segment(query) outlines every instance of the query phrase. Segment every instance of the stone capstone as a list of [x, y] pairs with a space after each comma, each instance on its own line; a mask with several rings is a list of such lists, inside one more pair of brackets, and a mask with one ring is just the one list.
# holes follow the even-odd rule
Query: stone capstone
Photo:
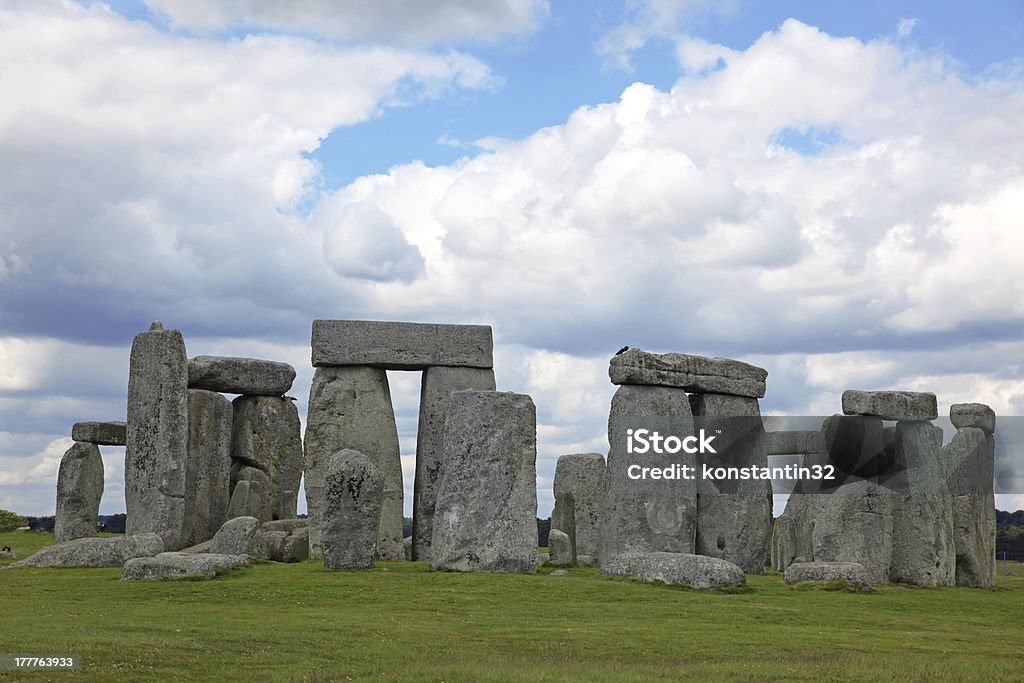
[[154, 532], [144, 534], [109, 537], [82, 538], [55, 544], [43, 548], [33, 555], [6, 567], [122, 567], [127, 560], [137, 557], [150, 557], [164, 552], [164, 540]]
[[600, 453], [564, 454], [557, 461], [553, 484], [555, 506], [552, 515], [552, 528], [566, 533], [570, 540], [573, 561], [583, 565], [588, 563], [579, 558], [589, 559], [591, 565], [599, 554], [601, 530], [601, 508], [605, 485], [604, 479], [606, 466], [604, 458]]
[[611, 358], [609, 370], [611, 382], [617, 385], [649, 385], [680, 388], [688, 392], [727, 394], [757, 398], [765, 396], [767, 371], [739, 361], [674, 353], [656, 354], [637, 349], [630, 349]]
[[321, 367], [316, 370], [311, 389], [305, 439], [305, 489], [310, 521], [310, 555], [312, 559], [320, 559], [319, 540], [325, 471], [329, 457], [342, 450], [351, 449], [368, 455], [384, 477], [384, 495], [378, 532], [377, 559], [400, 560], [404, 558], [402, 543], [403, 505], [403, 483], [398, 436], [386, 372], [381, 369], [366, 367]]
[[373, 567], [378, 539], [378, 529], [384, 492], [384, 477], [371, 457], [347, 448], [332, 456], [328, 464], [325, 481], [321, 537], [324, 566], [328, 569], [360, 569]]
[[742, 569], [733, 563], [717, 558], [685, 553], [652, 552], [637, 554], [622, 554], [603, 564], [600, 573], [621, 576], [633, 576], [647, 583], [657, 582], [669, 585], [687, 586], [697, 590], [718, 589], [746, 585], [746, 579]]
[[422, 374], [416, 451], [414, 496], [413, 501], [413, 558], [419, 560], [429, 560], [437, 492], [442, 468], [444, 426], [452, 392], [469, 389], [493, 391], [495, 387], [494, 371], [488, 368], [454, 367], [438, 367], [428, 367]]
[[193, 554], [178, 552], [165, 552], [152, 557], [141, 557], [128, 560], [124, 565], [121, 580], [156, 580], [182, 578], [207, 580], [215, 578], [218, 570], [227, 571], [241, 565], [247, 564], [252, 560], [247, 555]]
[[431, 567], [445, 570], [533, 573], [538, 565], [536, 474], [536, 409], [530, 396], [510, 392], [460, 391], [452, 394], [444, 432], [442, 476], [436, 504], [431, 552]]
[[855, 562], [811, 562], [809, 563], [795, 563], [786, 568], [784, 574], [784, 581], [789, 584], [808, 582], [846, 581], [851, 587], [863, 592], [869, 592], [872, 588], [872, 577], [863, 565]]
[[842, 412], [847, 415], [861, 415], [878, 417], [884, 420], [925, 421], [936, 419], [938, 414], [936, 394], [925, 392], [893, 391], [875, 391], [847, 390], [842, 393]]
[[79, 422], [74, 424], [72, 428], [72, 439], [76, 441], [93, 443], [99, 445], [122, 446], [126, 445], [127, 431], [127, 422], [108, 421], [106, 422]]
[[184, 519], [188, 430], [187, 387], [188, 372], [185, 346], [181, 333], [176, 330], [163, 330], [158, 320], [148, 332], [139, 333], [133, 341], [129, 369], [125, 466], [126, 530], [128, 534], [159, 533], [164, 540], [166, 549], [173, 550], [183, 547], [182, 536]]
[[987, 434], [994, 434], [996, 418], [994, 411], [988, 405], [977, 403], [962, 403], [960, 404], [952, 404], [950, 408], [950, 418], [954, 427], [958, 429], [972, 427], [980, 429]]
[[200, 355], [188, 360], [188, 384], [189, 388], [236, 394], [268, 396], [283, 396], [291, 387], [296, 374], [295, 370], [289, 363], [245, 358]]
[[94, 443], [76, 442], [66, 451], [61, 460], [57, 481], [56, 511], [54, 521], [54, 542], [59, 543], [85, 537], [97, 536], [97, 515], [104, 488], [104, 468], [99, 449]]
[[435, 366], [459, 366], [485, 368], [493, 368], [493, 344], [491, 327], [483, 325], [462, 325], [367, 321], [314, 320], [312, 330], [312, 363], [314, 367], [331, 366], [367, 366], [396, 370], [419, 370]]

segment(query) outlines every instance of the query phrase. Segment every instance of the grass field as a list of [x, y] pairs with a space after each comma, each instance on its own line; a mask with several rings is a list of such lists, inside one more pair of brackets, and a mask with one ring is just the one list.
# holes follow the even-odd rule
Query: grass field
[[[882, 588], [871, 594], [789, 588], [775, 575], [749, 578], [750, 589], [736, 593], [703, 593], [604, 577], [592, 569], [572, 569], [567, 577], [502, 575], [431, 572], [424, 563], [382, 563], [376, 570], [331, 573], [314, 561], [298, 565], [258, 564], [208, 582], [120, 582], [118, 569], [23, 569], [0, 572], [0, 654], [79, 654], [84, 668], [78, 673], [21, 673], [22, 680], [129, 680], [322, 681], [351, 680], [473, 681], [650, 680], [1021, 681], [1024, 677], [1024, 575], [1001, 578], [997, 590]], [[48, 536], [18, 532], [0, 535], [0, 545], [12, 544], [22, 557], [48, 541]], [[15, 673], [0, 673], [0, 680], [15, 680]]]

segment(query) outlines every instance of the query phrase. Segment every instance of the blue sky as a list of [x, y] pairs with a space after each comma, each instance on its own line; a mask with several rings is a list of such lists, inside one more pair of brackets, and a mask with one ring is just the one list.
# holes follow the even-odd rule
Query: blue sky
[[[942, 410], [957, 401], [989, 402], [1001, 415], [1020, 415], [1024, 405], [1023, 237], [1024, 5], [1018, 2], [794, 2], [639, 0], [564, 3], [535, 0], [356, 1], [162, 0], [102, 3], [0, 1], [0, 206], [0, 496], [0, 506], [33, 514], [52, 513], [56, 469], [75, 420], [123, 419], [130, 338], [157, 317], [184, 332], [189, 352], [265, 357], [294, 363], [302, 414], [310, 382], [309, 329], [314, 317], [490, 323], [495, 331], [498, 388], [530, 393], [538, 404], [540, 514], [550, 509], [550, 479], [559, 453], [606, 449], [607, 359], [620, 345], [741, 358], [769, 369], [765, 412], [816, 415], [836, 413], [843, 388], [934, 390]], [[391, 373], [409, 493], [414, 456], [417, 378], [409, 373]], [[121, 510], [122, 451], [107, 449], [106, 513]]]

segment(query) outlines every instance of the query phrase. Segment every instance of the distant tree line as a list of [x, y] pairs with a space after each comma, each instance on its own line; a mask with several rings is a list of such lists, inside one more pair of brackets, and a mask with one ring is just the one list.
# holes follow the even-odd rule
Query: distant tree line
[[1005, 557], [1012, 559], [1024, 556], [1024, 510], [1019, 510], [1013, 513], [996, 510], [997, 529], [996, 536], [996, 549], [997, 557]]

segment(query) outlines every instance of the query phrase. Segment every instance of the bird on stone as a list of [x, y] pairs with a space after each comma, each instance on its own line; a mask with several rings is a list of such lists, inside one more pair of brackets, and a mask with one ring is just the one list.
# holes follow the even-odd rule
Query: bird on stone
[[630, 346], [623, 346], [622, 348], [618, 350], [615, 354], [616, 356], [620, 355], [629, 350]]
[[283, 397], [291, 401], [297, 401], [297, 398], [292, 396], [287, 395]]

